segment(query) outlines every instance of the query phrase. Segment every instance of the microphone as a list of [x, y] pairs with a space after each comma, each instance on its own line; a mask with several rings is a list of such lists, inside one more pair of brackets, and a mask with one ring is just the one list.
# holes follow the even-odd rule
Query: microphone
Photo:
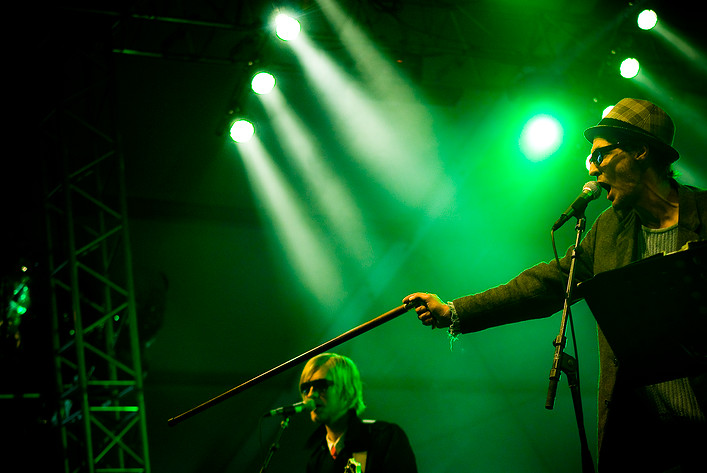
[[596, 181], [590, 181], [585, 183], [581, 193], [564, 213], [560, 217], [555, 223], [552, 228], [552, 232], [558, 229], [574, 215], [582, 215], [590, 201], [597, 199], [601, 194], [601, 188]]
[[278, 415], [289, 415], [298, 413], [302, 412], [306, 410], [311, 411], [316, 407], [314, 399], [308, 399], [308, 400], [300, 402], [287, 406], [281, 407], [271, 410], [264, 415], [264, 417], [268, 417]]

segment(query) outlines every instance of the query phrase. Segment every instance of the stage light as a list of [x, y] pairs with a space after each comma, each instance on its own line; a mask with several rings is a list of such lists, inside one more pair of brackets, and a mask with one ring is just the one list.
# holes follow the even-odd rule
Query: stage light
[[313, 297], [313, 307], [329, 316], [340, 301], [341, 295], [345, 293], [342, 270], [338, 263], [331, 236], [310, 212], [310, 207], [293, 186], [274, 158], [256, 137], [248, 146], [239, 147], [239, 154], [242, 158], [246, 173], [265, 223], [272, 225], [272, 231], [265, 232], [273, 237], [274, 243], [282, 247], [287, 267], [293, 270], [298, 284], [302, 284]]
[[634, 58], [627, 58], [621, 63], [620, 68], [620, 72], [622, 77], [629, 79], [633, 78], [637, 76], [640, 70], [640, 66], [639, 61]]
[[537, 161], [547, 157], [558, 149], [562, 141], [563, 130], [559, 122], [551, 116], [547, 115], [537, 115], [528, 121], [522, 132], [520, 143], [522, 151], [530, 160]]
[[294, 40], [299, 34], [301, 29], [301, 25], [296, 19], [284, 14], [280, 14], [275, 17], [276, 33], [279, 38], [285, 41]]
[[249, 141], [254, 135], [254, 127], [251, 123], [246, 120], [241, 119], [235, 121], [231, 127], [230, 131], [230, 135], [233, 140], [238, 143], [245, 143]]
[[652, 10], [647, 10], [642, 11], [637, 18], [637, 23], [639, 27], [644, 30], [649, 30], [655, 27], [657, 23], [657, 17], [656, 13]]
[[254, 76], [251, 82], [251, 87], [254, 92], [258, 94], [266, 94], [270, 93], [273, 89], [275, 85], [275, 78], [270, 74], [266, 72], [261, 72]]
[[606, 117], [611, 110], [613, 109], [614, 105], [609, 105], [603, 110], [602, 114], [602, 118]]
[[318, 137], [307, 125], [303, 118], [288, 103], [280, 91], [276, 90], [261, 101], [269, 116], [273, 131], [279, 136], [282, 147], [294, 167], [300, 174], [306, 185], [307, 193], [311, 198], [311, 203], [322, 211], [331, 229], [327, 233], [341, 241], [348, 254], [355, 257], [359, 264], [368, 264], [373, 261], [372, 237], [367, 235], [363, 215], [342, 175], [334, 171], [320, 145]]

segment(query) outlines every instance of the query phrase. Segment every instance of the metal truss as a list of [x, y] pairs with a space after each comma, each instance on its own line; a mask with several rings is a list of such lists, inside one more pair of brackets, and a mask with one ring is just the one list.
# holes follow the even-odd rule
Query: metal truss
[[112, 55], [97, 42], [88, 47], [78, 45], [65, 37], [48, 35], [47, 41], [62, 51], [53, 65], [57, 74], [52, 105], [41, 123], [42, 159], [45, 185], [44, 206], [46, 221], [55, 372], [59, 400], [54, 421], [60, 431], [64, 472], [150, 472], [141, 359], [141, 344], [138, 328], [126, 210], [124, 163], [120, 150], [115, 118]]

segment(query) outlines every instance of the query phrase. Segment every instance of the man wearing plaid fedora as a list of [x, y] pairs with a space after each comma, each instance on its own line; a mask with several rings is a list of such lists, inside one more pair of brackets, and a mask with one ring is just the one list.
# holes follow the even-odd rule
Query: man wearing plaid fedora
[[[585, 281], [600, 273], [616, 269], [659, 253], [676, 251], [691, 241], [707, 240], [707, 192], [677, 183], [671, 166], [680, 156], [673, 146], [674, 122], [663, 109], [646, 100], [626, 98], [619, 101], [599, 123], [583, 133], [592, 144], [589, 173], [605, 191], [612, 205], [597, 218], [581, 243], [577, 254], [575, 282]], [[598, 471], [682, 472], [705, 471], [707, 464], [707, 373], [646, 386], [631, 386], [622, 375], [621, 366], [600, 328], [599, 332], [600, 370], [598, 401]], [[402, 302], [409, 308], [414, 307], [422, 324], [448, 328], [451, 337], [500, 325], [549, 316], [562, 309], [572, 253], [571, 247], [562, 259], [550, 262], [538, 264], [524, 271], [506, 284], [475, 294], [444, 302], [435, 294], [416, 292], [405, 297]]]

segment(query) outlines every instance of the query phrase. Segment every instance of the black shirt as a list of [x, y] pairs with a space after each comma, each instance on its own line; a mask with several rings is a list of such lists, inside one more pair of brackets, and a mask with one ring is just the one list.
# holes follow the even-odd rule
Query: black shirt
[[348, 426], [345, 433], [343, 450], [337, 454], [336, 461], [332, 457], [327, 446], [325, 426], [321, 426], [314, 432], [307, 443], [308, 448], [311, 452], [307, 467], [307, 473], [343, 473], [346, 465], [355, 452], [367, 452], [366, 460], [365, 473], [417, 473], [417, 468], [414, 453], [405, 432], [396, 424], [382, 421], [362, 421], [353, 410], [348, 413]]

